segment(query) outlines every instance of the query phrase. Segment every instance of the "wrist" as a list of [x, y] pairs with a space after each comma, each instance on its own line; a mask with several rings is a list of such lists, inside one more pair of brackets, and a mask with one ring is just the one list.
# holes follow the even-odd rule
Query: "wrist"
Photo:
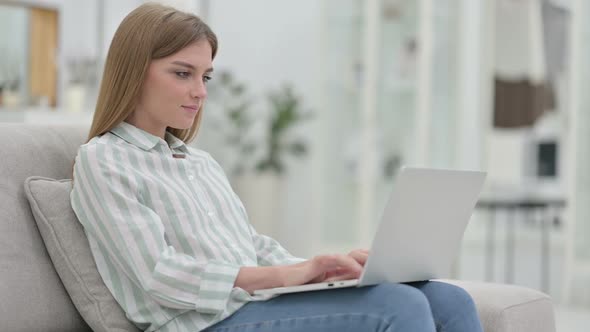
[[317, 283], [324, 282], [324, 281], [326, 278], [326, 272], [325, 272], [320, 275], [319, 275], [315, 278], [309, 281], [311, 282], [308, 283]]
[[315, 276], [313, 273], [312, 262], [310, 260], [291, 265], [276, 266], [279, 270], [278, 274], [281, 287], [296, 286], [312, 282], [316, 282], [315, 280], [324, 276]]
[[281, 266], [273, 266], [276, 270], [276, 274], [278, 278], [277, 283], [278, 281], [279, 287], [284, 287], [291, 286], [290, 278], [293, 274], [294, 272], [293, 270], [294, 266], [292, 265], [283, 265]]

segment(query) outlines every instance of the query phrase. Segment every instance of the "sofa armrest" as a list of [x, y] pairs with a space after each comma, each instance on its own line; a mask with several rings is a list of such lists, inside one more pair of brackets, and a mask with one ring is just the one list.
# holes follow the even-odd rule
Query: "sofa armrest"
[[441, 281], [456, 285], [466, 290], [474, 300], [485, 332], [555, 332], [555, 325], [554, 310], [551, 298], [543, 293], [529, 288], [512, 285], [467, 281], [447, 280]]

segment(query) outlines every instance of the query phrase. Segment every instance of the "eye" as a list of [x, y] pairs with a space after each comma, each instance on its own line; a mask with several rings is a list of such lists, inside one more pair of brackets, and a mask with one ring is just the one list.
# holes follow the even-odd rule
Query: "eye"
[[204, 75], [206, 76], [203, 76], [203, 82], [207, 83], [208, 82], [212, 79], [212, 77], [208, 75]]
[[176, 75], [181, 78], [188, 78], [190, 75], [190, 73], [186, 71], [179, 71], [175, 72]]

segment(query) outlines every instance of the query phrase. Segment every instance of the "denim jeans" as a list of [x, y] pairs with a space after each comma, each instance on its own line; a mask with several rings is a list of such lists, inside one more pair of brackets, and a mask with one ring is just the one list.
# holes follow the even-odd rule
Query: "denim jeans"
[[209, 332], [232, 332], [236, 331], [253, 332], [296, 332], [333, 331], [344, 332], [348, 331], [419, 332], [482, 332], [482, 328], [472, 299], [468, 293], [456, 286], [440, 282], [431, 281], [402, 284], [389, 283], [359, 288], [348, 288], [282, 295], [264, 302], [252, 302], [247, 304], [231, 316], [205, 330]]

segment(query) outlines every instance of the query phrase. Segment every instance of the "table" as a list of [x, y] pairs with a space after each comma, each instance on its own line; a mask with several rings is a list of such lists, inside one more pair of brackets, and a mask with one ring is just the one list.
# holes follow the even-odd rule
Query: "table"
[[486, 252], [485, 263], [486, 267], [485, 276], [487, 281], [493, 281], [494, 275], [495, 246], [496, 228], [496, 216], [499, 211], [505, 211], [508, 219], [506, 225], [506, 230], [505, 234], [506, 240], [505, 274], [504, 278], [506, 283], [514, 283], [515, 262], [514, 257], [515, 231], [516, 216], [521, 215], [527, 218], [538, 216], [540, 221], [541, 229], [541, 241], [540, 245], [541, 257], [540, 272], [541, 284], [540, 289], [545, 292], [549, 292], [550, 282], [550, 227], [561, 222], [559, 217], [561, 212], [566, 205], [565, 199], [557, 197], [544, 197], [543, 196], [514, 196], [510, 197], [494, 196], [482, 197], [476, 205], [476, 209], [489, 212], [490, 218], [487, 226], [486, 243]]

